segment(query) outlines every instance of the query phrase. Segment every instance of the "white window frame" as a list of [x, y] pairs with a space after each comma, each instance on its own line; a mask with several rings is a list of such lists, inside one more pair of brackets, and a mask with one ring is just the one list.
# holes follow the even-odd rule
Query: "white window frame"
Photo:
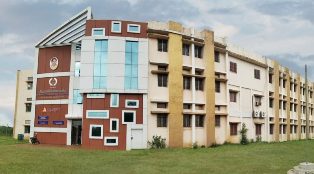
[[[110, 132], [119, 132], [119, 119], [117, 118], [111, 118], [110, 121]], [[112, 127], [112, 121], [116, 121], [117, 123], [117, 130], [113, 130]]]
[[[105, 94], [97, 93], [89, 93], [88, 95], [87, 93], [87, 98], [105, 98]], [[99, 94], [96, 96], [91, 96], [94, 94]]]
[[[90, 124], [89, 135], [89, 139], [103, 139], [103, 125]], [[92, 128], [94, 127], [101, 127], [101, 136], [99, 137], [92, 136]]]
[[[132, 33], [140, 33], [141, 31], [141, 26], [137, 24], [128, 24], [127, 27], [127, 32]], [[134, 32], [135, 31], [131, 31], [130, 32], [129, 27], [131, 27], [134, 26], [138, 27], [138, 31]]]
[[[127, 99], [125, 101], [125, 108], [139, 108], [139, 100]], [[129, 101], [134, 102], [136, 102], [136, 106], [129, 106], [127, 105]]]
[[[104, 137], [104, 145], [107, 146], [118, 146], [119, 142], [118, 141], [118, 137], [116, 136], [110, 136], [108, 137]], [[107, 139], [115, 139], [116, 141], [116, 143], [107, 143]]]
[[[92, 36], [105, 36], [105, 28], [92, 28]], [[94, 30], [99, 30], [102, 29], [103, 31], [103, 35], [94, 35]]]
[[[110, 107], [119, 107], [119, 94], [111, 94], [110, 101]], [[112, 102], [113, 97], [112, 96], [114, 95], [118, 95], [117, 101], [117, 105], [114, 105], [112, 104], [113, 100]]]
[[[89, 119], [109, 119], [109, 110], [86, 110], [86, 118]], [[90, 112], [106, 112], [107, 113], [107, 117], [102, 118], [98, 117], [91, 117], [87, 114]]]
[[[130, 124], [128, 123], [135, 124], [136, 122], [136, 111], [132, 110], [122, 110], [122, 124]], [[133, 122], [124, 122], [124, 114], [127, 113], [133, 113]]]
[[[121, 33], [121, 30], [122, 26], [121, 21], [112, 21], [111, 24], [111, 32], [114, 33]], [[113, 27], [114, 25], [112, 24], [119, 24], [120, 26], [120, 27], [119, 31], [114, 31]]]

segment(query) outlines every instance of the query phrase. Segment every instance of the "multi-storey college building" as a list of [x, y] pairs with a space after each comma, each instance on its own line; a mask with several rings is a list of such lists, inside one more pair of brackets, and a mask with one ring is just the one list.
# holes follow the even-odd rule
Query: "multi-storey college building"
[[[33, 74], [34, 85], [31, 126], [31, 135], [35, 132], [41, 143], [70, 145], [79, 143], [84, 147], [103, 149], [117, 149], [121, 150], [147, 148], [147, 143], [155, 134], [165, 138], [168, 147], [188, 147], [195, 143], [208, 146], [214, 143], [220, 144], [225, 142], [238, 143], [240, 138], [239, 133], [243, 122], [247, 126], [249, 140], [258, 138], [264, 141], [285, 141], [305, 138], [306, 126], [306, 110], [309, 114], [310, 137], [314, 137], [313, 130], [314, 125], [313, 110], [313, 84], [309, 82], [307, 91], [304, 78], [270, 59], [245, 52], [214, 36], [214, 32], [208, 30], [198, 31], [192, 28], [186, 28], [175, 22], [139, 22], [115, 20], [96, 20], [92, 18], [91, 9], [87, 8], [50, 33], [36, 45], [35, 65]], [[305, 94], [308, 91], [309, 100], [307, 105]]]
[[14, 116], [14, 122], [13, 137], [16, 138], [18, 137], [18, 134], [23, 134], [25, 139], [29, 138], [30, 128], [31, 119], [32, 115], [31, 116], [32, 100], [32, 93], [33, 85], [32, 70], [19, 70], [17, 71], [16, 90], [15, 109]]

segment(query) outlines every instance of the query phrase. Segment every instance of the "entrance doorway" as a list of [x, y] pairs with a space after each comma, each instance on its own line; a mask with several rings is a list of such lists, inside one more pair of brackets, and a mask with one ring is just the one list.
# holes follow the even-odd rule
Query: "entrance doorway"
[[82, 124], [82, 120], [72, 120], [72, 124], [71, 137], [71, 144], [74, 145], [80, 145], [81, 143], [81, 138]]

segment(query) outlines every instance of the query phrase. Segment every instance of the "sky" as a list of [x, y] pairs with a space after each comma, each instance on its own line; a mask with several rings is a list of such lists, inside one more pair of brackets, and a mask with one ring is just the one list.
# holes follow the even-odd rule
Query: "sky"
[[53, 30], [74, 15], [89, 6], [92, 7], [93, 15], [95, 19], [115, 19], [141, 21], [150, 21], [152, 20], [166, 22], [172, 20], [183, 23], [186, 27], [207, 28], [214, 31], [216, 36], [222, 37], [226, 37], [228, 41], [246, 50], [277, 60], [284, 66], [288, 67], [294, 71], [303, 74], [304, 64], [308, 64], [309, 68], [309, 78], [314, 81], [314, 42], [314, 0], [232, 0], [155, 0], [9, 0], [0, 0], [0, 96], [0, 125], [7, 125], [12, 126], [13, 122], [15, 95], [16, 73], [17, 69], [33, 69], [34, 60], [35, 44]]

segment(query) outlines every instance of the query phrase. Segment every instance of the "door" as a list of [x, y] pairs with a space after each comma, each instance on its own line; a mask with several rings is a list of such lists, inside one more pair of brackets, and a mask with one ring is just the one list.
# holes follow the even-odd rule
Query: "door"
[[143, 129], [132, 129], [131, 132], [131, 149], [142, 149], [144, 148], [143, 135]]
[[81, 137], [82, 125], [82, 121], [80, 120], [72, 120], [72, 124], [71, 137], [71, 144], [74, 145], [80, 145], [81, 143]]

